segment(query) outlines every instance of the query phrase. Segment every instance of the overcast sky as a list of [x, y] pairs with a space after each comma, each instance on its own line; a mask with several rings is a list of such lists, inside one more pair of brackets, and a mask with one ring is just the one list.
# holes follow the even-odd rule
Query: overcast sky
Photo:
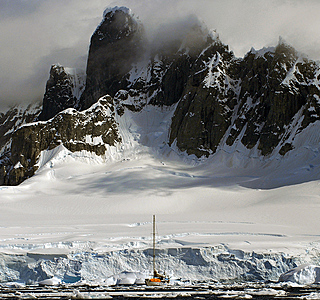
[[17, 102], [37, 100], [42, 99], [51, 64], [58, 63], [70, 67], [85, 68], [88, 48], [91, 35], [101, 20], [104, 9], [110, 6], [127, 6], [141, 19], [148, 31], [152, 31], [162, 23], [183, 19], [192, 13], [196, 14], [206, 23], [209, 28], [216, 29], [222, 41], [230, 46], [237, 56], [242, 56], [252, 47], [259, 49], [265, 46], [276, 46], [280, 35], [290, 44], [313, 59], [320, 59], [320, 0], [121, 0], [117, 1], [111, 0], [0, 0], [0, 111], [6, 106]]

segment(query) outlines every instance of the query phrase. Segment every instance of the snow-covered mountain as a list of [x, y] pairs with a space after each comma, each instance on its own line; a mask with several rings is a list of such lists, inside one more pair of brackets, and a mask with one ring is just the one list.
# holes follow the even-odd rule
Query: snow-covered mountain
[[[243, 58], [237, 58], [219, 38], [217, 32], [208, 30], [195, 16], [178, 28], [162, 27], [152, 40], [148, 39], [143, 25], [127, 8], [117, 7], [105, 10], [102, 21], [92, 36], [86, 74], [58, 65], [52, 66], [42, 106], [16, 107], [0, 115], [0, 184], [0, 281], [22, 281], [32, 283], [55, 276], [64, 281], [107, 282], [106, 278], [123, 271], [144, 272], [150, 269], [151, 214], [159, 216], [158, 254], [161, 258], [161, 267], [175, 277], [193, 280], [277, 280], [281, 274], [302, 264], [319, 265], [319, 209], [320, 178], [319, 133], [320, 65], [302, 55], [281, 39], [275, 47], [249, 51]], [[307, 267], [311, 279], [318, 268]], [[289, 272], [281, 278], [296, 277]]]
[[[153, 107], [168, 111], [170, 118], [170, 127], [163, 142], [170, 147], [198, 158], [212, 156], [222, 151], [230, 154], [241, 153], [248, 159], [257, 158], [265, 161], [271, 158], [284, 159], [305, 147], [316, 153], [320, 141], [317, 134], [320, 116], [320, 69], [319, 64], [306, 58], [281, 39], [277, 46], [256, 51], [252, 49], [242, 58], [236, 58], [214, 31], [209, 31], [203, 23], [196, 18], [191, 18], [177, 34], [159, 31], [153, 40], [148, 40], [143, 26], [126, 7], [116, 7], [105, 11], [101, 23], [92, 35], [88, 58], [86, 77], [79, 72], [59, 65], [52, 66], [43, 101], [43, 108], [37, 119], [48, 123], [34, 123], [17, 130], [1, 142], [1, 148], [6, 147], [1, 156], [1, 183], [13, 185], [18, 184], [33, 175], [41, 152], [62, 143], [68, 150], [77, 151], [90, 148], [91, 139], [87, 146], [77, 147], [73, 143], [85, 145], [88, 135], [98, 136], [106, 133], [96, 127], [97, 123], [90, 123], [95, 132], [68, 130], [76, 125], [69, 125], [68, 118], [60, 116], [72, 115], [73, 122], [82, 123], [81, 116], [102, 97], [109, 94], [112, 98], [110, 109], [115, 111], [120, 118], [130, 112], [139, 115]], [[119, 135], [116, 139], [101, 140], [104, 149], [121, 144], [123, 140]], [[108, 126], [113, 126], [116, 131], [121, 132], [120, 123], [112, 121]], [[10, 126], [10, 118], [4, 118], [0, 129]], [[83, 112], [69, 111], [61, 112], [69, 107]], [[108, 157], [108, 151], [100, 151], [99, 155]], [[26, 128], [30, 129], [37, 137], [31, 137]], [[57, 117], [61, 128], [55, 128]], [[58, 136], [68, 135], [67, 140]]]

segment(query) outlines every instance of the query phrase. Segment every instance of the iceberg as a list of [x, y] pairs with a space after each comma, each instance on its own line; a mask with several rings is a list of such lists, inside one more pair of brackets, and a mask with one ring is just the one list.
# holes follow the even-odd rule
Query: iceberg
[[289, 270], [283, 274], [279, 277], [279, 281], [284, 282], [291, 282], [299, 284], [306, 285], [317, 283], [320, 283], [320, 268], [319, 266], [311, 265], [304, 264]]

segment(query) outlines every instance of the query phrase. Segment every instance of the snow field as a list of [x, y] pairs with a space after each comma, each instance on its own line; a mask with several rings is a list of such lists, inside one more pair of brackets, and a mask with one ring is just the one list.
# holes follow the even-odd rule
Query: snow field
[[[62, 146], [50, 151], [43, 152], [38, 163], [40, 168], [34, 177], [15, 187], [0, 187], [0, 247], [1, 253], [0, 281], [37, 281], [56, 276], [62, 280], [69, 277], [98, 282], [124, 271], [143, 272], [150, 270], [151, 220], [153, 214], [157, 216], [158, 246], [164, 267], [172, 276], [195, 280], [206, 279], [270, 279], [275, 280], [285, 271], [300, 264], [318, 264], [320, 191], [318, 150], [312, 141], [317, 136], [315, 127], [310, 126], [310, 147], [299, 149], [281, 160], [276, 157], [264, 161], [241, 150], [229, 153], [224, 149], [209, 159], [196, 159], [169, 147], [166, 143], [172, 110], [157, 109], [148, 106], [138, 114], [126, 111], [124, 117], [117, 119], [123, 142], [110, 150], [105, 157], [101, 158], [86, 152], [72, 153]], [[9, 264], [21, 266], [9, 269]]]

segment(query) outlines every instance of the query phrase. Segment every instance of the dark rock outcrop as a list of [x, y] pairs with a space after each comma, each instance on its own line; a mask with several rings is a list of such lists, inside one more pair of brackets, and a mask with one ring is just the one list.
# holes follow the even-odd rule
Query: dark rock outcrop
[[229, 51], [227, 46], [223, 45], [218, 38], [204, 51], [203, 51], [192, 66], [192, 71], [185, 88], [172, 120], [171, 130], [169, 142], [171, 143], [176, 142], [177, 147], [182, 151], [187, 151], [188, 154], [194, 154], [199, 157], [214, 152], [231, 123], [231, 118], [235, 107], [237, 103], [237, 93], [238, 81], [230, 69], [234, 58], [233, 53]]
[[[280, 41], [276, 48], [264, 49], [259, 52], [251, 51], [242, 59], [236, 59], [233, 54], [227, 51], [224, 45], [217, 43], [202, 53], [198, 60], [202, 62], [202, 66], [196, 67], [185, 90], [173, 118], [170, 139], [171, 145], [174, 141], [179, 149], [198, 156], [208, 155], [216, 152], [218, 146], [231, 146], [240, 141], [248, 150], [256, 147], [263, 157], [269, 155], [278, 147], [280, 155], [284, 155], [293, 148], [291, 142], [293, 133], [298, 132], [305, 128], [311, 123], [320, 119], [320, 100], [319, 65], [305, 58], [300, 57], [292, 47]], [[302, 117], [302, 121], [297, 131], [295, 127]], [[207, 85], [210, 77], [211, 83]]]
[[109, 94], [121, 102], [130, 109], [139, 110], [146, 104], [163, 105], [169, 106], [178, 102], [180, 99], [192, 70], [192, 66], [198, 56], [205, 47], [209, 46], [212, 40], [208, 30], [198, 19], [194, 17], [187, 21], [179, 32], [171, 35], [167, 32], [176, 31], [168, 27], [166, 31], [160, 30], [151, 41], [146, 39], [143, 26], [131, 13], [129, 9], [116, 7], [105, 11], [103, 20], [92, 36], [88, 56], [86, 86], [85, 90], [81, 97], [80, 108], [85, 108], [98, 100], [102, 95]]
[[94, 33], [91, 38], [87, 66], [86, 88], [81, 98], [80, 109], [86, 109], [94, 103], [102, 96], [107, 94], [114, 96], [117, 91], [127, 86], [125, 75], [131, 70], [132, 64], [138, 60], [144, 53], [144, 47], [145, 43], [144, 36], [144, 30], [142, 24], [135, 19], [127, 8], [121, 7], [116, 7], [112, 9], [107, 9], [104, 13], [103, 20]]
[[72, 69], [73, 73], [67, 72], [66, 68], [60, 65], [52, 65], [50, 72], [50, 76], [47, 82], [45, 94], [43, 100], [43, 106], [42, 111], [38, 119], [42, 121], [48, 120], [53, 117], [58, 113], [65, 109], [70, 108], [74, 108], [78, 106], [79, 98], [84, 87], [84, 83], [81, 74], [77, 74], [75, 69]]
[[7, 185], [15, 185], [20, 183], [34, 174], [38, 167], [37, 163], [40, 157], [41, 151], [54, 149], [56, 146], [62, 145], [72, 152], [85, 150], [101, 156], [105, 154], [107, 145], [114, 145], [122, 140], [118, 134], [117, 124], [114, 118], [115, 114], [113, 99], [109, 96], [105, 96], [87, 110], [79, 112], [74, 109], [68, 109], [58, 114], [53, 118], [45, 122], [36, 122], [22, 126], [15, 131], [12, 136], [12, 142], [9, 160], [11, 164], [3, 166], [5, 173], [3, 179], [3, 183]]
[[35, 121], [38, 117], [41, 111], [41, 104], [32, 104], [34, 105], [22, 106], [16, 106], [8, 110], [5, 114], [1, 114], [0, 119], [0, 185], [7, 184], [5, 179], [8, 175], [8, 168], [12, 168], [13, 164], [11, 160], [11, 155], [12, 137], [15, 131], [21, 126], [28, 123]]
[[[299, 128], [300, 131], [312, 122], [320, 119], [319, 108], [320, 110], [319, 102], [316, 101], [320, 95], [319, 81], [316, 80], [316, 75], [319, 70], [319, 66], [315, 68], [315, 63], [299, 56], [293, 48], [282, 41], [280, 41], [278, 45], [273, 49], [259, 53], [252, 51], [247, 54], [244, 58], [236, 67], [241, 85], [238, 102], [239, 107], [234, 124], [226, 142], [228, 145], [232, 145], [234, 141], [238, 138], [241, 132], [244, 131], [241, 141], [249, 150], [256, 146], [263, 156], [269, 155], [277, 146], [281, 147], [280, 154], [283, 155], [293, 148], [287, 140], [291, 134], [293, 124], [302, 117], [303, 121]], [[315, 110], [310, 119], [306, 122], [308, 115], [310, 115], [310, 105]]]

